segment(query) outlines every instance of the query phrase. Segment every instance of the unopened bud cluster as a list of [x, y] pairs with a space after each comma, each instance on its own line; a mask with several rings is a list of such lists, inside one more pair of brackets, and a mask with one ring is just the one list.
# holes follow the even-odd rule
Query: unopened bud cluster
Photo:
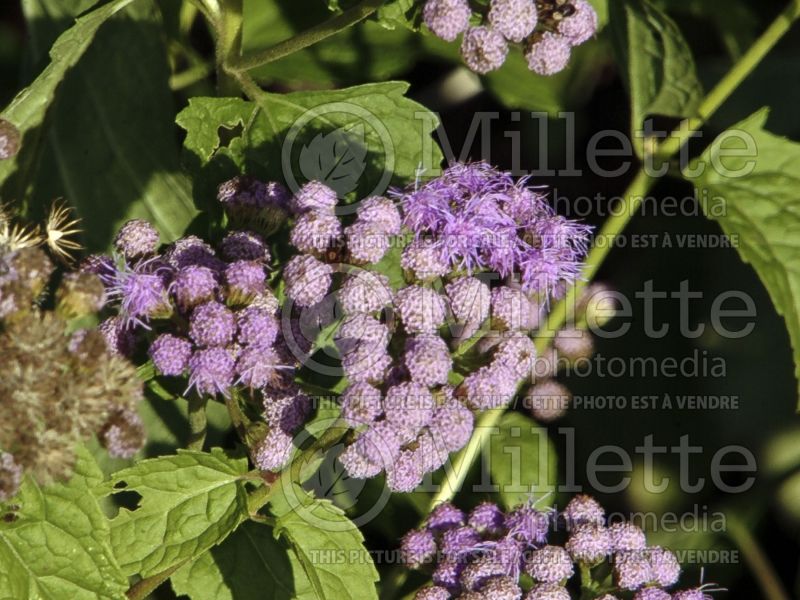
[[552, 75], [561, 71], [568, 65], [572, 48], [585, 42], [596, 33], [598, 25], [597, 15], [588, 0], [490, 0], [487, 12], [474, 13], [468, 0], [426, 0], [423, 11], [423, 20], [430, 31], [441, 39], [452, 42], [462, 33], [461, 54], [467, 66], [476, 73], [485, 74], [501, 67], [507, 57], [511, 43], [522, 47], [529, 69], [540, 75]]
[[448, 503], [441, 504], [432, 511], [422, 527], [405, 535], [401, 544], [401, 552], [407, 567], [428, 573], [434, 583], [417, 591], [415, 600], [485, 599], [498, 600], [569, 600], [574, 597], [570, 590], [579, 588], [571, 583], [578, 573], [613, 573], [606, 579], [580, 582], [582, 589], [603, 588], [606, 594], [599, 596], [603, 600], [617, 600], [632, 597], [636, 600], [685, 600], [689, 598], [708, 599], [701, 588], [671, 592], [666, 590], [677, 583], [681, 569], [676, 557], [671, 551], [658, 546], [648, 546], [644, 532], [633, 524], [622, 522], [607, 524], [604, 510], [592, 497], [580, 495], [573, 498], [561, 513], [527, 504], [505, 511], [492, 502], [483, 502], [467, 513]]

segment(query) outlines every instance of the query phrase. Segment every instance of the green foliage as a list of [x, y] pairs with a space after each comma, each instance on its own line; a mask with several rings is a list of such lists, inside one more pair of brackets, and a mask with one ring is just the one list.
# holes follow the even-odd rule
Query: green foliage
[[299, 599], [338, 600], [362, 600], [377, 599], [375, 584], [379, 577], [371, 558], [364, 545], [363, 535], [353, 523], [349, 521], [342, 511], [328, 500], [315, 499], [298, 486], [282, 489], [271, 503], [270, 509], [276, 517], [275, 533], [285, 539], [291, 546], [294, 559], [302, 568], [306, 576], [306, 581], [296, 581], [295, 597]]
[[20, 508], [12, 510], [6, 505], [4, 512], [9, 511], [0, 523], [0, 597], [33, 600], [60, 600], [66, 598], [104, 600], [122, 600], [127, 586], [127, 580], [121, 572], [111, 548], [109, 523], [98, 502], [98, 489], [104, 477], [89, 453], [79, 446], [74, 475], [68, 482], [42, 486], [29, 477], [24, 481], [20, 493], [12, 503]]
[[[167, 84], [168, 75], [164, 44], [160, 30], [160, 17], [151, 0], [138, 2], [111, 20], [131, 2], [115, 1], [83, 16], [57, 40], [51, 51], [52, 63], [2, 114], [23, 131], [23, 145], [16, 164], [0, 164], [0, 182], [7, 181], [1, 192], [5, 199], [27, 200], [31, 211], [39, 212], [56, 197], [63, 197], [76, 208], [83, 221], [86, 245], [93, 250], [106, 248], [120, 223], [130, 218], [147, 218], [159, 228], [166, 242], [180, 236], [197, 213], [192, 204], [188, 179], [180, 171], [178, 149], [171, 124], [175, 112]], [[54, 34], [63, 23], [59, 7], [43, 0], [29, 0], [24, 7], [37, 40]], [[102, 24], [106, 23], [91, 48], [87, 48]], [[75, 11], [85, 9], [85, 2], [74, 7]], [[49, 131], [42, 130], [46, 114]]]
[[[696, 169], [699, 163], [704, 167], [700, 176], [688, 178], [696, 188], [706, 215], [718, 221], [725, 233], [736, 238], [739, 255], [753, 266], [767, 290], [777, 310], [785, 319], [794, 349], [795, 373], [800, 381], [800, 241], [800, 202], [796, 193], [800, 182], [800, 144], [772, 134], [764, 128], [768, 114], [768, 109], [762, 109], [722, 134], [709, 146], [690, 170]], [[724, 202], [724, 210], [719, 210], [718, 201]]]
[[[331, 87], [336, 84], [349, 84], [365, 81], [385, 81], [410, 68], [416, 59], [418, 46], [414, 36], [404, 28], [389, 30], [381, 26], [401, 18], [394, 7], [400, 3], [390, 3], [379, 10], [379, 23], [368, 21], [346, 29], [313, 46], [256, 69], [252, 73], [258, 80], [293, 85], [314, 81], [316, 87]], [[269, 47], [330, 18], [331, 14], [323, 2], [312, 3], [287, 0], [264, 2], [257, 0], [245, 0], [244, 9], [243, 51], [258, 50]]]
[[111, 481], [113, 494], [123, 491], [137, 493], [142, 497], [134, 510], [122, 509], [111, 522], [111, 537], [113, 548], [124, 572], [128, 574], [140, 574], [145, 577], [158, 573], [185, 560], [196, 558], [210, 548], [223, 541], [247, 516], [246, 494], [243, 478], [247, 470], [247, 460], [229, 458], [218, 448], [209, 453], [180, 451], [175, 455], [146, 460], [114, 474]]
[[499, 487], [499, 494], [504, 506], [508, 508], [524, 503], [532, 497], [537, 499], [546, 493], [553, 491], [557, 483], [557, 462], [556, 451], [545, 429], [528, 417], [516, 412], [509, 412], [503, 416], [499, 424], [499, 431], [490, 438], [489, 451], [491, 459], [490, 470], [493, 483]]
[[275, 537], [271, 528], [259, 523], [249, 521], [244, 523], [223, 542], [174, 573], [171, 578], [172, 586], [177, 594], [189, 596], [193, 600], [293, 600], [299, 587], [308, 585], [303, 570], [290, 555], [287, 544]]
[[691, 50], [675, 22], [649, 0], [623, 0], [609, 4], [611, 31], [623, 78], [631, 96], [631, 131], [635, 133], [642, 128], [644, 120], [651, 115], [682, 117], [692, 116], [702, 94], [702, 89], [697, 77]]
[[[203, 175], [202, 179], [209, 186], [218, 184], [225, 178], [243, 170], [254, 175], [281, 181], [296, 177], [297, 185], [314, 178], [324, 180], [342, 195], [356, 193], [360, 196], [373, 192], [382, 193], [389, 184], [401, 185], [414, 180], [419, 164], [437, 169], [443, 157], [429, 136], [438, 124], [438, 119], [423, 107], [405, 97], [408, 85], [401, 82], [388, 82], [330, 91], [263, 94], [258, 103], [230, 98], [194, 98], [177, 117], [177, 123], [187, 131], [186, 148], [190, 165]], [[222, 144], [219, 135], [220, 128], [226, 129], [227, 146]], [[338, 143], [326, 143], [327, 136], [333, 136]]]

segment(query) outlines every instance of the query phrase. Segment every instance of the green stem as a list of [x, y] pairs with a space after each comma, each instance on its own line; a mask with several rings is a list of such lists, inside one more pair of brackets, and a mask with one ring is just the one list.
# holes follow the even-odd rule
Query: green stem
[[789, 600], [790, 596], [785, 590], [767, 557], [755, 537], [736, 516], [728, 518], [727, 532], [729, 536], [738, 547], [762, 591], [764, 598], [768, 600]]
[[173, 91], [178, 91], [197, 83], [207, 78], [214, 70], [212, 65], [204, 63], [200, 63], [170, 77], [169, 82], [170, 89]]
[[317, 43], [363, 20], [373, 13], [383, 4], [386, 0], [364, 0], [359, 4], [350, 8], [338, 15], [291, 38], [266, 49], [258, 51], [239, 57], [232, 57], [226, 67], [233, 72], [242, 72], [251, 70], [279, 59]]
[[189, 439], [188, 440], [187, 449], [192, 450], [202, 451], [205, 442], [207, 431], [207, 418], [206, 409], [208, 398], [205, 396], [192, 395], [188, 400]]
[[[792, 0], [790, 4], [701, 102], [696, 117], [686, 119], [655, 150], [655, 155], [667, 160], [671, 159], [691, 137], [692, 131], [702, 126], [760, 62], [768, 52], [790, 28], [792, 22], [800, 16], [800, 0]], [[606, 221], [598, 234], [604, 243], [594, 245], [588, 254], [582, 277], [552, 309], [545, 324], [538, 332], [536, 340], [537, 351], [541, 354], [546, 350], [556, 332], [562, 327], [573, 312], [581, 291], [595, 275], [612, 247], [611, 241], [623, 231], [638, 209], [645, 197], [659, 178], [641, 167], [622, 197], [622, 208]], [[462, 485], [467, 473], [491, 431], [502, 415], [502, 409], [483, 414], [478, 420], [472, 438], [468, 444], [456, 457], [453, 463], [453, 469], [447, 473], [444, 483], [432, 501], [431, 506], [451, 500]]]
[[128, 600], [143, 600], [148, 597], [175, 572], [183, 566], [189, 560], [184, 560], [164, 571], [150, 577], [140, 580], [129, 589], [126, 594]]
[[231, 62], [237, 60], [241, 52], [242, 24], [243, 0], [221, 0], [221, 11], [214, 23], [214, 27], [216, 34], [216, 59], [218, 92], [222, 96], [239, 96], [239, 87], [235, 78], [231, 76], [228, 66]]

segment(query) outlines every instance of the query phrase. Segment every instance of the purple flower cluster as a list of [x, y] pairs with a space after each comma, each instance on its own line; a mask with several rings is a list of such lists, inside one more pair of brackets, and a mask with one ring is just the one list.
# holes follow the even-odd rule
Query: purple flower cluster
[[[623, 522], [606, 527], [604, 510], [595, 500], [587, 496], [577, 496], [570, 501], [561, 514], [553, 510], [540, 510], [528, 503], [505, 512], [492, 502], [483, 502], [466, 514], [448, 502], [434, 508], [423, 527], [405, 535], [401, 543], [401, 555], [410, 569], [425, 568], [432, 572], [433, 585], [419, 589], [415, 600], [463, 598], [510, 598], [533, 600], [556, 598], [571, 599], [566, 584], [578, 570], [575, 566], [594, 567], [605, 561], [614, 568], [614, 586], [618, 591], [637, 590], [637, 600], [705, 600], [702, 587], [671, 594], [663, 590], [678, 582], [680, 567], [673, 553], [658, 546], [647, 547], [644, 533], [636, 526]], [[551, 534], [564, 524], [569, 536], [562, 546], [553, 542]], [[534, 585], [526, 584], [524, 592], [520, 576], [529, 576]], [[607, 593], [602, 599], [613, 600], [616, 596]]]
[[511, 176], [483, 163], [455, 164], [444, 171], [441, 176], [400, 195], [405, 225], [415, 234], [418, 245], [439, 255], [425, 260], [422, 264], [429, 269], [439, 261], [452, 269], [471, 273], [490, 269], [504, 277], [518, 275], [522, 291], [558, 295], [579, 276], [581, 261], [587, 245], [590, 228], [555, 214], [543, 196], [528, 188], [525, 181], [515, 182]]
[[426, 0], [423, 11], [423, 20], [428, 29], [439, 38], [452, 43], [462, 33], [461, 53], [466, 65], [477, 74], [485, 74], [501, 67], [505, 61], [511, 44], [521, 44], [530, 70], [541, 75], [552, 75], [566, 68], [573, 47], [584, 43], [596, 33], [598, 26], [597, 14], [587, 0], [570, 0], [562, 2], [550, 2], [543, 0], [490, 0], [488, 11], [475, 15], [467, 0]]

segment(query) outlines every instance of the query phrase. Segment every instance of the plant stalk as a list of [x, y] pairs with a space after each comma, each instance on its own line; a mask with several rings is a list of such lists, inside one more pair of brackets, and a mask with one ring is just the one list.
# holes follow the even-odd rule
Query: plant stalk
[[206, 410], [208, 399], [206, 396], [191, 395], [188, 400], [188, 410], [189, 436], [187, 446], [188, 450], [202, 451], [205, 441], [207, 433], [207, 415]]

